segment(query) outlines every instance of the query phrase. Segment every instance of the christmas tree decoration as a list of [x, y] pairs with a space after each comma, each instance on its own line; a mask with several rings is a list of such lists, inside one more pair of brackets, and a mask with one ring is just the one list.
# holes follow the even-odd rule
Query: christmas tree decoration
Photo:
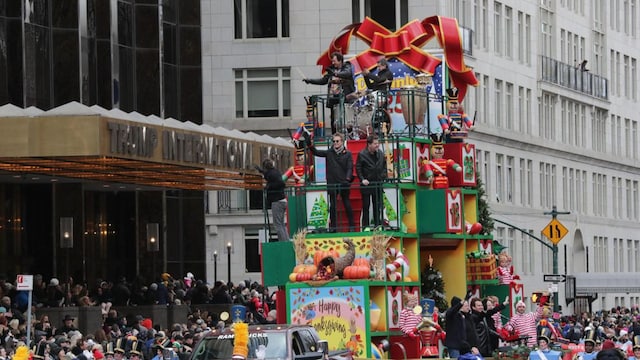
[[429, 260], [421, 275], [421, 293], [424, 298], [434, 299], [436, 307], [441, 311], [447, 308], [448, 306], [444, 289], [445, 283], [441, 273], [438, 269], [433, 266], [434, 259], [429, 255]]
[[494, 223], [487, 200], [486, 199], [486, 194], [482, 180], [482, 178], [477, 171], [477, 185], [473, 189], [477, 190], [478, 221], [482, 226], [482, 230], [480, 233], [483, 235], [492, 235], [494, 228]]
[[308, 226], [316, 228], [327, 228], [328, 208], [328, 204], [324, 196], [325, 195], [320, 195], [314, 202], [309, 217]]

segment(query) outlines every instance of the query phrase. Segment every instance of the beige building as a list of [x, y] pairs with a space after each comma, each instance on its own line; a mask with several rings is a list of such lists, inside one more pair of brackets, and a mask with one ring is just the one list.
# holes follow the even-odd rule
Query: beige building
[[[588, 309], [590, 300], [593, 310], [640, 304], [640, 208], [640, 165], [638, 143], [638, 63], [640, 48], [637, 0], [559, 0], [527, 1], [461, 0], [454, 1], [374, 0], [283, 0], [263, 1], [237, 0], [230, 2], [201, 1], [202, 25], [203, 124], [284, 136], [305, 117], [305, 96], [324, 92], [324, 87], [303, 84], [301, 78], [321, 76], [316, 60], [343, 27], [370, 16], [393, 31], [408, 21], [438, 15], [457, 18], [463, 30], [465, 62], [474, 69], [481, 85], [470, 90], [463, 104], [469, 114], [476, 113], [476, 125], [468, 141], [476, 145], [478, 167], [496, 223], [494, 238], [510, 249], [516, 271], [521, 277], [527, 293], [553, 287], [553, 283], [543, 281], [543, 274], [553, 274], [552, 251], [518, 229], [539, 238], [552, 216], [544, 214], [556, 206], [559, 212], [571, 212], [557, 217], [568, 231], [558, 244], [558, 273], [576, 277], [576, 294], [565, 290], [565, 283], [558, 284], [559, 302], [565, 313]], [[264, 223], [259, 192], [231, 191], [209, 192], [206, 218], [207, 236], [207, 279], [225, 278], [229, 258], [234, 280], [251, 278], [259, 281], [259, 235]], [[349, 52], [358, 54], [367, 45], [354, 39]], [[226, 244], [232, 244], [232, 254], [228, 258]], [[578, 298], [569, 305], [565, 298]], [[433, 41], [426, 47], [439, 48]]]

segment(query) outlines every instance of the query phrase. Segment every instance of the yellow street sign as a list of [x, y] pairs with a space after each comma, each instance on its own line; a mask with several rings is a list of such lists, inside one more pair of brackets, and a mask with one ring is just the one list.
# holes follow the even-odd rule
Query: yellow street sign
[[543, 235], [544, 235], [554, 244], [558, 244], [561, 240], [563, 238], [568, 234], [568, 230], [561, 222], [556, 219], [552, 219], [542, 231]]

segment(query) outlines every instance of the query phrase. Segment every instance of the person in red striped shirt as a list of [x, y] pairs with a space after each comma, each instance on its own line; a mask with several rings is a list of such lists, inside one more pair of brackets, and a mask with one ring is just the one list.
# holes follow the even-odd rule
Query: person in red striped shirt
[[516, 303], [516, 312], [504, 326], [505, 329], [509, 331], [517, 331], [522, 336], [528, 336], [527, 342], [527, 346], [532, 347], [536, 346], [537, 334], [537, 322], [541, 319], [543, 311], [542, 304], [546, 303], [541, 300], [535, 312], [525, 313], [526, 309], [526, 305], [521, 300]]
[[414, 293], [405, 292], [403, 295], [404, 301], [404, 307], [400, 313], [398, 325], [403, 333], [411, 337], [417, 337], [417, 327], [422, 321], [422, 317], [421, 312], [415, 314], [414, 309], [418, 304], [418, 294]]

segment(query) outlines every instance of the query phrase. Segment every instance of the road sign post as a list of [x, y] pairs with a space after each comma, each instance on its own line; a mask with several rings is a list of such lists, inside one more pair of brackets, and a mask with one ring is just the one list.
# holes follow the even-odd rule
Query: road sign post
[[[27, 334], [31, 334], [32, 312], [32, 302], [33, 280], [33, 275], [17, 275], [16, 282], [16, 290], [21, 291], [28, 291], [27, 318]], [[30, 341], [31, 337], [27, 335], [26, 340], [26, 344], [27, 348], [30, 348]]]
[[[551, 212], [545, 212], [544, 215], [551, 215], [552, 219], [550, 223], [542, 230], [543, 234], [553, 243], [553, 274], [558, 276], [558, 248], [557, 244], [563, 237], [567, 235], [568, 231], [564, 225], [557, 220], [557, 215], [562, 214], [570, 214], [570, 212], [558, 212], [556, 206], [554, 205]], [[553, 307], [554, 313], [558, 311], [559, 301], [557, 289], [554, 293], [554, 298]]]

